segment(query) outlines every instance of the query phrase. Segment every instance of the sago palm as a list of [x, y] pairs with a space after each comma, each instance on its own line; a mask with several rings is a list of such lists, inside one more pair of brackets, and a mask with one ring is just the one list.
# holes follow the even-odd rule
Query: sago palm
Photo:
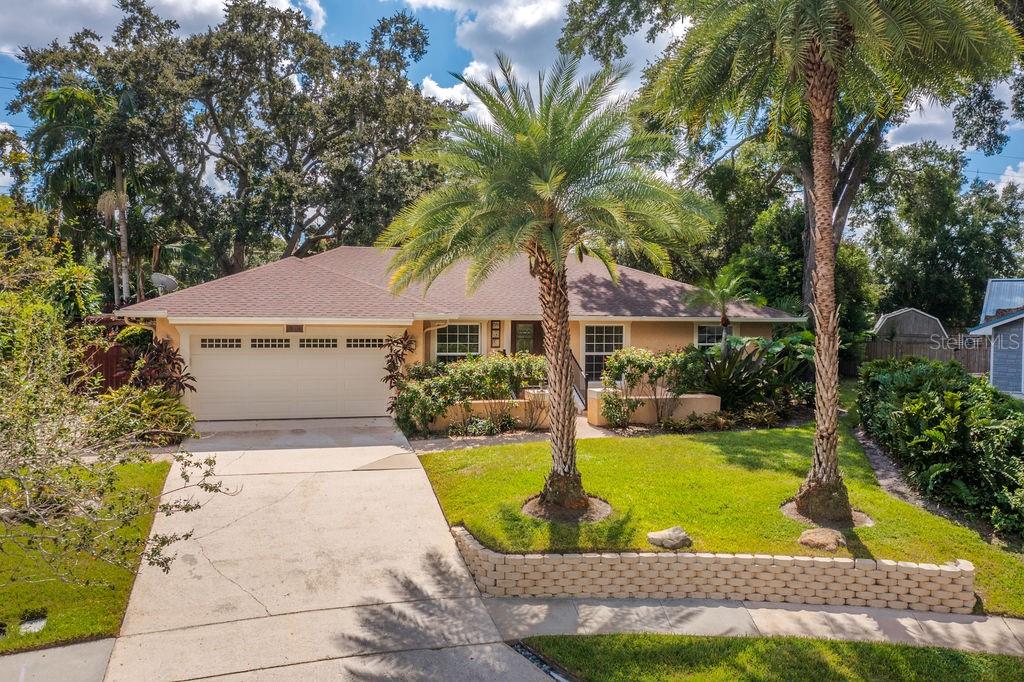
[[807, 516], [827, 520], [849, 520], [849, 499], [838, 468], [838, 316], [835, 296], [832, 191], [834, 186], [833, 141], [836, 104], [841, 96], [844, 105], [881, 115], [902, 109], [906, 97], [916, 92], [951, 93], [964, 79], [1006, 72], [1020, 48], [1018, 36], [989, 0], [693, 0], [688, 4], [693, 25], [658, 68], [650, 86], [650, 102], [656, 111], [686, 123], [691, 131], [733, 120], [752, 127], [767, 119], [771, 134], [780, 135], [784, 129], [811, 136], [814, 210], [812, 234], [815, 258], [812, 311], [816, 330], [816, 428], [812, 467], [796, 498], [798, 509]]
[[528, 257], [531, 275], [537, 280], [549, 384], [552, 466], [541, 494], [541, 504], [576, 509], [588, 505], [576, 462], [572, 356], [570, 345], [566, 259], [590, 255], [602, 260], [616, 281], [615, 252], [641, 256], [663, 271], [669, 267], [669, 247], [682, 246], [707, 223], [710, 208], [694, 194], [672, 186], [649, 169], [645, 162], [664, 152], [671, 141], [636, 127], [628, 101], [613, 96], [626, 72], [613, 66], [577, 81], [578, 60], [562, 56], [548, 74], [540, 74], [534, 90], [514, 74], [511, 63], [499, 54], [500, 72], [483, 81], [460, 79], [487, 110], [490, 120], [479, 120], [467, 115], [455, 116], [442, 139], [418, 150], [413, 157], [437, 166], [448, 181], [401, 212], [377, 242], [381, 247], [400, 247], [391, 264], [393, 287], [398, 291], [418, 281], [428, 285], [456, 261], [469, 261], [467, 289], [474, 290], [500, 265], [523, 253]]

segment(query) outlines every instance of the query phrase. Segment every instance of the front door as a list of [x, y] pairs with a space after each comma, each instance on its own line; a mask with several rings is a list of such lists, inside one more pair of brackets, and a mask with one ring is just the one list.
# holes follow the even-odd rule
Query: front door
[[542, 324], [538, 321], [513, 321], [511, 324], [511, 332], [512, 336], [510, 346], [513, 353], [522, 352], [527, 352], [538, 355], [544, 355]]

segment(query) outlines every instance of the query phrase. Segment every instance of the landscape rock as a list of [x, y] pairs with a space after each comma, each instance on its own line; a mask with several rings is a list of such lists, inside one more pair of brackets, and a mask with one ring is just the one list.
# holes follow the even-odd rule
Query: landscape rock
[[799, 543], [808, 547], [825, 550], [831, 552], [837, 551], [840, 546], [846, 546], [846, 541], [842, 534], [837, 530], [828, 528], [812, 528], [802, 532], [799, 539]]
[[692, 545], [692, 540], [688, 534], [679, 526], [675, 526], [664, 530], [651, 532], [647, 534], [647, 541], [653, 545], [669, 549], [676, 549], [684, 547], [688, 547]]

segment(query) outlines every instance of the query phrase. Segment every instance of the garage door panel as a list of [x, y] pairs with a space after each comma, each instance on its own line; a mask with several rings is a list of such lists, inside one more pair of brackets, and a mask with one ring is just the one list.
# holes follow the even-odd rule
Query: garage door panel
[[[289, 337], [289, 348], [252, 348], [251, 338], [267, 339], [284, 338], [281, 334], [269, 333], [252, 334], [224, 333], [209, 336], [241, 338], [238, 348], [202, 348], [203, 333], [192, 333], [190, 370], [196, 377], [197, 392], [192, 397], [193, 408], [199, 419], [240, 419], [307, 418], [385, 415], [390, 389], [381, 381], [385, 356], [383, 348], [358, 347], [362, 340], [348, 347], [347, 338], [378, 339], [390, 334], [400, 334], [403, 330], [395, 328], [342, 330]], [[331, 341], [308, 341], [305, 345], [322, 347], [301, 347], [299, 338], [337, 339], [336, 347], [330, 347]]]

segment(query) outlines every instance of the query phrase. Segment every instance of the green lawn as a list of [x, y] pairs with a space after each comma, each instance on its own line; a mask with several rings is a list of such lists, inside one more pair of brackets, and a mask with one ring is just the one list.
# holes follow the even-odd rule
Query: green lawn
[[[778, 507], [795, 493], [808, 468], [813, 436], [813, 424], [793, 428], [638, 438], [609, 438], [578, 441], [579, 465], [586, 490], [611, 502], [614, 514], [603, 522], [578, 526], [541, 521], [519, 513], [522, 502], [539, 491], [551, 463], [546, 442], [469, 449], [423, 455], [422, 460], [449, 523], [465, 525], [486, 547], [507, 552], [618, 550], [657, 550], [646, 542], [646, 532], [679, 524], [694, 538], [693, 552], [802, 554], [815, 553], [796, 542], [805, 526], [782, 515]], [[976, 587], [986, 611], [1024, 615], [1024, 556], [986, 543], [977, 533], [894, 498], [881, 489], [857, 441], [844, 429], [841, 445], [841, 464], [854, 506], [870, 515], [877, 525], [847, 532], [848, 556], [941, 563], [960, 558], [972, 561], [977, 568]]]
[[[101, 562], [85, 559], [77, 572], [79, 582], [92, 581], [91, 585], [72, 584], [54, 579], [34, 581], [49, 576], [47, 569], [20, 551], [5, 547], [0, 553], [0, 622], [6, 626], [7, 635], [0, 638], [0, 653], [86, 639], [115, 635], [119, 630], [135, 573]], [[161, 491], [170, 463], [159, 462], [124, 467], [121, 474], [125, 487], [143, 488], [155, 496]], [[47, 618], [46, 626], [38, 633], [22, 635], [18, 632], [23, 615], [45, 611]], [[135, 529], [141, 538], [148, 535], [153, 516], [149, 515], [137, 522]]]
[[1024, 678], [1024, 661], [1014, 657], [880, 643], [828, 641], [793, 638], [727, 638], [645, 634], [539, 637], [526, 640], [528, 646], [581, 679], [589, 681], [704, 680], [756, 680], [760, 682], [788, 680], [915, 680], [1000, 681]]

